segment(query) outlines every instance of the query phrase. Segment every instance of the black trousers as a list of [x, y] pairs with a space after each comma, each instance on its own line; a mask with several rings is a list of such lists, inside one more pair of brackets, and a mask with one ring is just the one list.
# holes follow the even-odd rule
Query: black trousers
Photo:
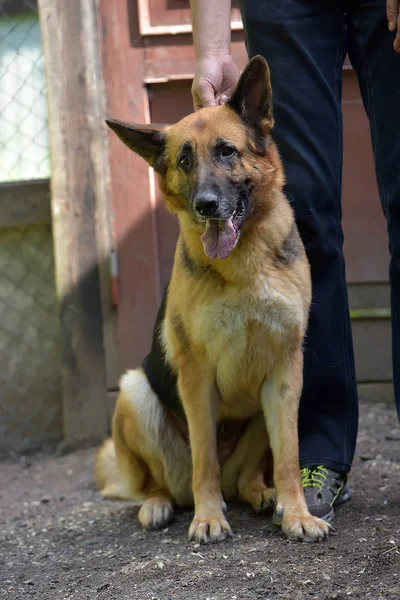
[[358, 76], [364, 104], [369, 116], [380, 198], [387, 219], [391, 257], [390, 274], [392, 294], [393, 362], [397, 406], [400, 416], [400, 56], [393, 51], [394, 34], [388, 31], [384, 0], [324, 0], [242, 0], [242, 13], [249, 57], [260, 54], [266, 57], [271, 70], [275, 123], [273, 134], [280, 150], [287, 177], [286, 191], [295, 211], [298, 225], [311, 266], [313, 286], [313, 300], [305, 350], [304, 387], [300, 405], [299, 428], [301, 466], [320, 464], [339, 470], [349, 471], [355, 450], [358, 418], [358, 407], [353, 350], [342, 248], [343, 237], [341, 219], [342, 139], [341, 94], [343, 60], [347, 52]]

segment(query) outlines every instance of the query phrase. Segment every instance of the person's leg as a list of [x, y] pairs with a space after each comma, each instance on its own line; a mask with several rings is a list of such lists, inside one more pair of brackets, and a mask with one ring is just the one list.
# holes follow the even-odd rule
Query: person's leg
[[300, 467], [322, 465], [343, 473], [350, 470], [356, 443], [358, 416], [358, 407], [351, 331], [342, 247], [343, 237], [341, 221], [342, 135], [341, 98], [342, 67], [346, 49], [345, 14], [338, 1], [294, 0], [279, 3], [272, 0], [241, 0], [248, 55], [263, 54], [270, 65], [273, 91], [275, 124], [273, 134], [279, 146], [287, 178], [286, 192], [294, 208], [298, 225], [311, 267], [313, 286], [313, 300], [305, 349], [304, 384], [299, 416]]
[[354, 2], [352, 11], [348, 14], [349, 52], [352, 63], [357, 72], [364, 103], [370, 122], [372, 140], [378, 186], [383, 209], [387, 220], [391, 258], [390, 269], [392, 324], [393, 370], [395, 395], [398, 414], [400, 419], [400, 55], [393, 50], [394, 33], [389, 33], [385, 11], [385, 0], [359, 0]]

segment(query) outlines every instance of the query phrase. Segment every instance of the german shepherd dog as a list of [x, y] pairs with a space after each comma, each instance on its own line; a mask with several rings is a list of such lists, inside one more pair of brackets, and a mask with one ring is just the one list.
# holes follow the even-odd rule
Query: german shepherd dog
[[306, 330], [311, 296], [310, 270], [291, 207], [283, 194], [284, 176], [278, 152], [269, 132], [273, 126], [271, 86], [268, 65], [259, 55], [248, 63], [229, 102], [224, 106], [204, 108], [171, 126], [137, 125], [111, 120], [107, 123], [126, 145], [156, 169], [166, 208], [178, 217], [180, 228], [171, 278], [156, 325], [152, 349], [142, 367], [122, 375], [119, 394], [113, 419], [112, 438], [104, 442], [97, 454], [95, 469], [97, 484], [103, 497], [133, 500], [142, 503], [137, 517], [144, 529], [164, 528], [173, 516], [173, 506], [195, 506], [194, 517], [189, 530], [189, 538], [201, 543], [221, 540], [232, 534], [223, 501], [237, 498], [249, 502], [256, 511], [275, 505], [275, 516], [289, 540], [320, 541], [328, 536], [330, 525], [309, 513], [303, 494], [299, 465], [297, 423], [303, 364], [302, 345]]

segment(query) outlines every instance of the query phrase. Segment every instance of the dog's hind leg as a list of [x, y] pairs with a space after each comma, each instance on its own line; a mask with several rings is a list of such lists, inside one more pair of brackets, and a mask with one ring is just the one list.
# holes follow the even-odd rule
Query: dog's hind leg
[[262, 511], [274, 505], [276, 496], [275, 492], [275, 488], [266, 486], [265, 474], [266, 470], [263, 468], [263, 464], [269, 460], [264, 456], [254, 468], [254, 464], [245, 465], [245, 467], [240, 475], [238, 482], [239, 496], [242, 500], [249, 502], [253, 507], [256, 512]]
[[267, 487], [265, 477], [268, 473], [268, 454], [269, 442], [263, 415], [259, 415], [252, 420], [247, 427], [234, 452], [222, 468], [222, 489], [227, 500], [237, 494], [240, 499], [251, 504], [256, 511], [262, 510], [272, 505], [275, 499], [275, 489]]
[[[115, 437], [116, 441], [115, 445], [118, 467], [125, 496], [132, 499], [144, 500], [138, 514], [138, 520], [144, 529], [158, 529], [166, 526], [173, 517], [173, 499], [164, 479], [163, 474], [163, 466], [160, 460], [154, 456], [148, 461], [140, 457], [139, 452], [135, 454], [127, 445], [123, 438], [118, 441], [118, 433]], [[145, 445], [142, 443], [141, 453], [145, 455]]]
[[[118, 398], [113, 420], [113, 446], [115, 454], [115, 469], [108, 468], [110, 476], [105, 486], [103, 476], [102, 496], [107, 497], [117, 497], [143, 503], [138, 515], [142, 527], [153, 529], [164, 527], [173, 517], [173, 503], [180, 503], [190, 495], [190, 481], [191, 473], [190, 452], [179, 433], [168, 419], [164, 408], [151, 388], [146, 376], [140, 369], [126, 373], [121, 379], [120, 387], [121, 391]], [[103, 466], [100, 459], [96, 465], [96, 473], [102, 472], [98, 465]], [[104, 451], [100, 450], [99, 459], [104, 458]]]

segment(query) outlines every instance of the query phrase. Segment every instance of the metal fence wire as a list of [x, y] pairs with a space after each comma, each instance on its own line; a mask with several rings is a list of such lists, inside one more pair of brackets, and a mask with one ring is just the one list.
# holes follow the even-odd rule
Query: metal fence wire
[[52, 440], [60, 438], [62, 431], [62, 421], [60, 395], [60, 374], [58, 312], [55, 300], [51, 229], [47, 224], [14, 228], [10, 227], [0, 229], [0, 453], [11, 450], [24, 451], [38, 447]]
[[[2, 222], [0, 213], [0, 452], [21, 451], [36, 447], [61, 436], [62, 424], [60, 393], [59, 330], [55, 289], [51, 225], [47, 223], [21, 226], [17, 223]], [[8, 205], [17, 199], [18, 190], [24, 189], [24, 196], [28, 197], [36, 179], [48, 179], [50, 175], [44, 62], [36, 3], [32, 0], [0, 0], [0, 197], [3, 208], [6, 197]]]
[[44, 178], [49, 177], [49, 151], [47, 121], [47, 107], [45, 89], [44, 62], [36, 3], [31, 0], [0, 0], [0, 182]]

